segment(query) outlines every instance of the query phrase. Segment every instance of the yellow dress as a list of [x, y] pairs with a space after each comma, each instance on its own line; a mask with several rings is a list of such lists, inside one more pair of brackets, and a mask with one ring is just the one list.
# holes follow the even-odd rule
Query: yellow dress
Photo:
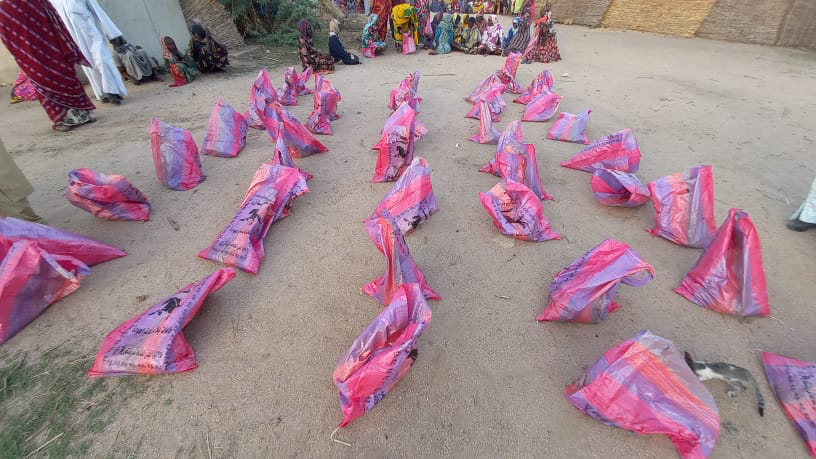
[[412, 6], [408, 4], [400, 4], [392, 8], [391, 17], [394, 29], [393, 32], [395, 42], [401, 44], [403, 39], [402, 34], [408, 31], [410, 26], [413, 30], [414, 43], [418, 43], [418, 19], [416, 13], [416, 9]]

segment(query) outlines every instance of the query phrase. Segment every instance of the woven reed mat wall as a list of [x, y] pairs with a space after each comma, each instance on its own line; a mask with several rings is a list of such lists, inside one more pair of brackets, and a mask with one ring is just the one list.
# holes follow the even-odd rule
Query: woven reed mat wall
[[714, 4], [716, 0], [613, 0], [602, 21], [602, 26], [613, 28], [638, 30], [690, 37], [694, 35]]
[[553, 19], [557, 22], [569, 24], [577, 24], [595, 27], [599, 26], [612, 0], [553, 0]]
[[755, 43], [771, 45], [776, 43], [779, 29], [792, 0], [717, 0], [714, 6], [697, 31], [696, 36], [702, 37], [749, 43]]
[[189, 27], [193, 19], [201, 19], [203, 25], [208, 28], [213, 37], [218, 41], [226, 45], [229, 50], [242, 47], [244, 44], [242, 36], [239, 33], [232, 19], [221, 3], [216, 0], [180, 0], [179, 2], [184, 16]]
[[816, 1], [812, 0], [794, 0], [787, 14], [782, 23], [776, 44], [784, 46], [798, 46], [812, 48], [816, 48]]

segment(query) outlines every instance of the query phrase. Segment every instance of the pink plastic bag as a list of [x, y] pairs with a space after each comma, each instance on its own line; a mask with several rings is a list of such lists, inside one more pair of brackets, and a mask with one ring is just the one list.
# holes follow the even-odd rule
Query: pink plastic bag
[[407, 245], [401, 232], [391, 216], [383, 212], [384, 216], [379, 216], [365, 220], [364, 225], [370, 239], [381, 253], [386, 257], [387, 266], [385, 274], [362, 288], [363, 292], [371, 296], [384, 305], [391, 304], [400, 284], [418, 283], [425, 298], [435, 300], [442, 299], [427, 282], [424, 275], [412, 258]]
[[562, 166], [592, 173], [596, 170], [601, 168], [634, 173], [638, 171], [641, 155], [636, 139], [631, 130], [627, 127], [626, 129], [610, 134], [599, 139], [567, 161], [561, 163]]
[[316, 75], [314, 99], [314, 109], [307, 121], [306, 126], [309, 131], [316, 134], [332, 135], [330, 122], [340, 118], [337, 114], [337, 105], [341, 98], [339, 93], [331, 84], [329, 80], [320, 75]]
[[416, 118], [417, 112], [410, 106], [409, 102], [402, 102], [398, 109], [387, 119], [380, 141], [372, 148], [380, 150], [375, 167], [375, 172], [371, 182], [395, 181], [413, 160], [413, 154], [415, 139]]
[[594, 172], [591, 182], [591, 187], [598, 201], [602, 204], [609, 206], [634, 207], [638, 207], [649, 201], [651, 195], [647, 187], [640, 182], [636, 175], [626, 172], [607, 169], [598, 169]]
[[12, 217], [0, 218], [0, 246], [4, 244], [8, 246], [18, 241], [25, 240], [36, 242], [38, 246], [50, 254], [76, 258], [81, 262], [91, 266], [124, 256], [127, 254], [118, 249], [81, 235], [57, 228], [13, 218]]
[[551, 230], [549, 222], [543, 212], [541, 201], [526, 185], [511, 180], [507, 180], [497, 184], [486, 193], [480, 193], [480, 201], [492, 219], [494, 224], [501, 233], [522, 240], [539, 242], [556, 239], [560, 239], [560, 235]]
[[393, 298], [388, 304], [355, 341], [339, 361], [332, 376], [339, 392], [339, 399], [343, 417], [338, 427], [343, 427], [372, 409], [412, 367], [418, 355], [417, 347], [420, 336], [431, 320], [432, 314], [419, 285], [415, 283], [397, 285]]
[[208, 295], [220, 289], [235, 277], [235, 270], [231, 268], [222, 268], [212, 273], [199, 281], [190, 284], [141, 313], [135, 316], [118, 326], [106, 336], [88, 373], [90, 377], [144, 374], [163, 374], [188, 371], [197, 368], [195, 352], [185, 340], [183, 329], [197, 314]]
[[563, 97], [543, 89], [528, 103], [522, 117], [522, 121], [537, 122], [549, 121], [557, 112]]
[[540, 321], [562, 321], [584, 323], [599, 323], [620, 306], [613, 300], [620, 283], [637, 287], [647, 284], [654, 278], [655, 269], [644, 260], [627, 244], [611, 239], [607, 239], [573, 262], [554, 277], [550, 287], [550, 300], [546, 308], [536, 319]]
[[433, 191], [430, 175], [430, 169], [426, 160], [420, 157], [416, 157], [390, 190], [381, 201], [370, 217], [371, 219], [385, 215], [390, 215], [403, 235], [407, 235], [418, 227], [423, 222], [428, 219], [439, 210]]
[[816, 364], [799, 360], [768, 352], [763, 352], [762, 357], [765, 371], [769, 384], [787, 417], [794, 425], [802, 437], [810, 454], [816, 458], [816, 384]]
[[712, 169], [710, 165], [698, 165], [686, 171], [670, 175], [654, 181], [648, 184], [655, 210], [654, 220], [657, 226], [646, 231], [654, 235], [660, 236], [681, 246], [700, 248], [706, 248], [713, 238], [716, 230], [714, 211], [714, 189]]
[[497, 144], [500, 134], [492, 124], [492, 113], [491, 113], [484, 95], [483, 94], [480, 103], [480, 119], [479, 132], [469, 138], [470, 141], [481, 144]]
[[184, 129], [178, 128], [154, 118], [151, 121], [151, 146], [157, 177], [162, 184], [169, 188], [182, 191], [192, 189], [205, 180], [206, 176], [202, 173], [198, 150], [190, 132]]
[[389, 99], [389, 107], [392, 111], [397, 109], [403, 102], [408, 102], [411, 107], [415, 110], [418, 110], [418, 106], [422, 99], [418, 97], [418, 87], [420, 80], [420, 73], [417, 71], [409, 74], [390, 92]]
[[586, 109], [577, 115], [564, 112], [560, 113], [547, 135], [547, 139], [577, 143], [590, 144], [585, 134], [586, 126], [591, 109]]
[[68, 173], [68, 187], [66, 191], [66, 198], [73, 205], [90, 213], [99, 218], [109, 220], [125, 220], [148, 221], [151, 207], [146, 197], [122, 175], [107, 175], [85, 168], [79, 168]]
[[277, 142], [278, 137], [282, 137], [285, 144], [293, 157], [299, 158], [327, 151], [329, 150], [311, 134], [306, 127], [302, 125], [296, 117], [278, 103], [272, 102], [267, 104], [264, 120], [268, 136], [273, 143]]
[[525, 88], [519, 97], [513, 100], [514, 103], [522, 104], [526, 105], [541, 92], [552, 92], [553, 78], [548, 70], [545, 70], [538, 75], [537, 75], [527, 88]]
[[13, 243], [6, 243], [0, 240], [0, 344], [4, 343], [32, 321], [50, 305], [80, 288], [80, 280], [91, 271], [85, 264], [73, 257], [48, 253], [32, 240], [19, 240]]
[[412, 54], [416, 52], [416, 44], [413, 37], [413, 34], [405, 32], [407, 33], [403, 33], [402, 54], [406, 55], [408, 54]]
[[245, 115], [249, 127], [261, 130], [266, 129], [262, 119], [268, 102], [279, 102], [279, 98], [277, 92], [271, 82], [266, 68], [263, 68], [259, 73], [250, 92], [249, 105], [248, 111]]
[[202, 148], [202, 154], [221, 157], [235, 157], [245, 147], [248, 125], [246, 118], [241, 114], [237, 112], [228, 104], [223, 102], [223, 98], [219, 97], [210, 117], [207, 130]]
[[770, 313], [760, 242], [755, 226], [747, 213], [741, 210], [731, 208], [728, 216], [690, 272], [675, 291], [690, 301], [712, 311], [743, 317], [756, 316], [768, 317]]
[[363, 56], [367, 58], [374, 58], [376, 57], [376, 53], [378, 48], [376, 46], [372, 45], [361, 50]]
[[470, 111], [464, 116], [467, 118], [480, 119], [481, 114], [480, 103], [482, 97], [486, 100], [491, 116], [492, 122], [499, 122], [499, 114], [503, 113], [507, 106], [507, 105], [501, 95], [503, 94], [505, 86], [503, 83], [496, 83], [487, 90], [480, 96], [480, 100], [475, 103]]
[[256, 172], [237, 213], [229, 224], [216, 238], [211, 245], [199, 253], [199, 257], [223, 263], [228, 266], [233, 266], [253, 274], [257, 273], [264, 254], [264, 238], [273, 223], [288, 216], [290, 207], [295, 199], [309, 191], [305, 178], [297, 169], [264, 163]]
[[685, 459], [705, 458], [712, 454], [719, 436], [720, 420], [718, 409], [712, 396], [686, 363], [683, 354], [671, 342], [644, 329], [632, 338], [611, 348], [577, 381], [567, 386], [564, 393], [567, 400], [580, 411], [607, 425], [642, 434], [661, 434], [668, 437], [681, 457]]

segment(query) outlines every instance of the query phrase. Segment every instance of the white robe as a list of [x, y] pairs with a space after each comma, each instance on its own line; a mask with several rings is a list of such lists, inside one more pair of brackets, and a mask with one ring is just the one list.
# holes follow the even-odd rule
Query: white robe
[[92, 67], [81, 66], [88, 78], [97, 100], [102, 100], [105, 94], [117, 94], [124, 97], [127, 93], [124, 83], [114, 61], [108, 40], [121, 36], [121, 32], [95, 0], [50, 0], [62, 19], [72, 37]]

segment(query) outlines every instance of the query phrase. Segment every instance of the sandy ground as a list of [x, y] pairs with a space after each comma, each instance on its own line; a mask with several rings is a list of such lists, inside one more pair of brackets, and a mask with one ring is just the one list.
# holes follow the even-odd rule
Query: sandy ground
[[[488, 190], [498, 179], [477, 170], [494, 155], [494, 147], [468, 143], [479, 122], [463, 118], [470, 106], [462, 99], [474, 85], [503, 64], [501, 58], [388, 54], [357, 67], [341, 67], [329, 78], [344, 95], [334, 135], [320, 138], [331, 151], [298, 162], [313, 175], [309, 193], [296, 201], [291, 216], [273, 226], [266, 239], [266, 256], [257, 275], [242, 274], [210, 299], [184, 333], [197, 352], [199, 368], [187, 374], [139, 378], [145, 393], [122, 403], [119, 418], [94, 440], [93, 455], [208, 457], [208, 444], [213, 457], [674, 457], [670, 441], [607, 427], [573, 409], [561, 392], [608, 348], [647, 328], [702, 358], [729, 361], [753, 370], [768, 401], [765, 418], [758, 417], [750, 394], [729, 400], [720, 382], [707, 383], [731, 431], [723, 431], [713, 458], [806, 457], [803, 442], [774, 400], [760, 367], [760, 348], [815, 362], [813, 284], [816, 267], [816, 232], [794, 234], [783, 227], [815, 176], [814, 143], [816, 53], [797, 50], [562, 26], [559, 33], [562, 63], [521, 65], [517, 79], [524, 85], [545, 68], [552, 70], [565, 112], [593, 108], [587, 134], [592, 139], [631, 126], [644, 153], [639, 176], [646, 182], [702, 162], [714, 165], [716, 213], [721, 222], [731, 206], [748, 210], [761, 234], [773, 318], [744, 322], [701, 309], [672, 292], [701, 253], [649, 235], [653, 212], [650, 203], [636, 210], [599, 206], [590, 190], [588, 173], [558, 167], [560, 162], [582, 149], [579, 145], [545, 140], [550, 123], [524, 123], [525, 138], [536, 145], [544, 188], [557, 199], [543, 205], [561, 241], [526, 243], [500, 236], [478, 201], [478, 192]], [[128, 88], [132, 94], [121, 107], [99, 106], [97, 123], [66, 134], [52, 133], [44, 113], [35, 103], [1, 107], [0, 136], [34, 184], [33, 205], [50, 223], [125, 248], [129, 256], [95, 267], [80, 290], [53, 306], [3, 347], [6, 351], [48, 349], [67, 340], [81, 352], [93, 354], [109, 330], [147, 306], [220, 266], [195, 257], [231, 219], [258, 165], [272, 154], [265, 132], [251, 131], [246, 149], [234, 160], [201, 156], [207, 180], [191, 192], [165, 190], [156, 179], [149, 146], [149, 119], [153, 116], [191, 130], [199, 143], [217, 96], [243, 109], [260, 60], [253, 71], [200, 79], [186, 87], [171, 89], [160, 83]], [[421, 120], [431, 129], [415, 151], [429, 161], [440, 212], [407, 239], [413, 255], [443, 300], [431, 303], [433, 321], [423, 336], [415, 368], [374, 410], [339, 433], [354, 445], [350, 449], [328, 440], [341, 415], [331, 375], [336, 361], [381, 308], [358, 289], [384, 272], [385, 263], [360, 226], [392, 184], [370, 184], [376, 154], [370, 150], [388, 114], [388, 93], [408, 71], [421, 71]], [[656, 280], [641, 288], [623, 286], [616, 297], [622, 308], [599, 325], [540, 324], [533, 320], [547, 302], [549, 281], [556, 272], [606, 237], [627, 242], [658, 270]], [[80, 166], [125, 175], [150, 198], [154, 211], [148, 223], [102, 221], [71, 206], [63, 197], [67, 172]], [[303, 120], [312, 109], [312, 97], [303, 97], [292, 111]], [[521, 116], [523, 106], [511, 103], [498, 128]], [[269, 68], [277, 85], [282, 81], [283, 67]], [[172, 230], [167, 217], [180, 222], [180, 231]]]

